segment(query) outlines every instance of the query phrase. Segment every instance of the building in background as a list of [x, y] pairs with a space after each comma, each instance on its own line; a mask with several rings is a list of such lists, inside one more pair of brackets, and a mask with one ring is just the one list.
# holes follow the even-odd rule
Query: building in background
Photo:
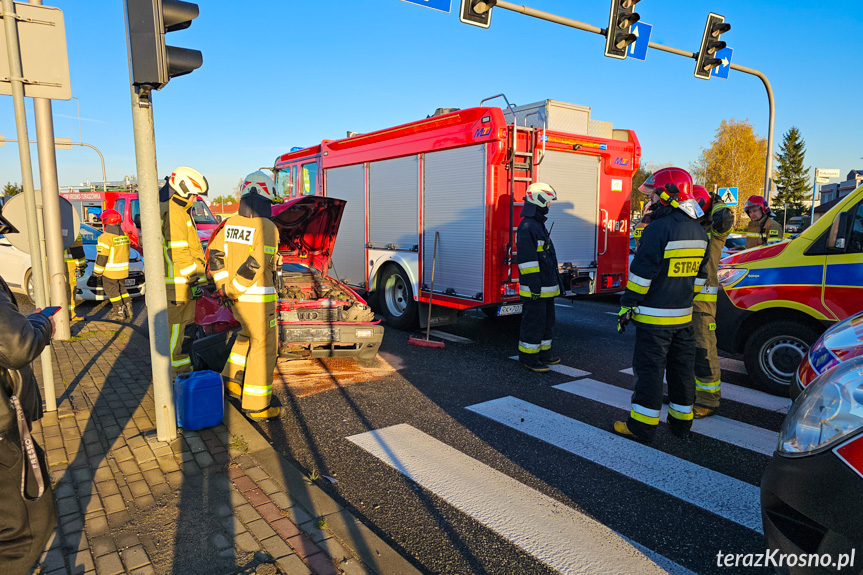
[[863, 170], [850, 170], [845, 181], [835, 184], [825, 184], [820, 187], [820, 203], [814, 210], [814, 216], [813, 223], [826, 213], [843, 198], [863, 184]]

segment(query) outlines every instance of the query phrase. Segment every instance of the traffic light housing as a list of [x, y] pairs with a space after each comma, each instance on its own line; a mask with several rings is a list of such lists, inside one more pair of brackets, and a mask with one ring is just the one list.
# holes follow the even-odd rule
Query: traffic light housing
[[127, 37], [132, 83], [137, 86], [144, 86], [158, 90], [165, 86], [171, 78], [187, 74], [200, 67], [203, 62], [202, 53], [196, 50], [167, 46], [165, 42], [165, 33], [186, 29], [199, 14], [198, 4], [176, 0], [125, 0], [127, 20]]
[[630, 32], [631, 25], [640, 20], [640, 15], [634, 12], [634, 6], [641, 0], [612, 0], [608, 27], [606, 35], [605, 56], [620, 59], [625, 59], [628, 46], [637, 40], [636, 36]]
[[698, 78], [709, 80], [712, 69], [721, 65], [723, 62], [715, 57], [716, 52], [726, 47], [726, 42], [720, 40], [721, 34], [730, 31], [731, 25], [724, 22], [724, 17], [717, 14], [709, 13], [703, 36], [701, 46], [697, 58], [697, 62], [694, 75]]
[[461, 22], [472, 25], [484, 28], [489, 28], [490, 24], [492, 9], [496, 2], [495, 0], [461, 0], [461, 7], [459, 17]]

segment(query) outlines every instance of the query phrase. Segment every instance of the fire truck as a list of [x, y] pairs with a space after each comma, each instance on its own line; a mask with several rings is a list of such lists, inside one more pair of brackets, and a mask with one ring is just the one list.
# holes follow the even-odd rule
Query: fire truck
[[[278, 193], [286, 198], [304, 195], [331, 196], [347, 201], [332, 255], [332, 273], [343, 282], [369, 294], [389, 324], [402, 330], [425, 325], [431, 299], [434, 325], [451, 324], [464, 309], [481, 308], [489, 317], [521, 313], [515, 236], [527, 186], [540, 181], [553, 185], [559, 199], [552, 205], [547, 224], [554, 239], [566, 296], [619, 292], [625, 283], [628, 267], [631, 177], [640, 164], [641, 148], [635, 133], [591, 118], [589, 107], [549, 100], [514, 108], [501, 94], [469, 109], [440, 109], [425, 119], [365, 134], [350, 134], [343, 140], [323, 140], [319, 145], [293, 150], [276, 158], [273, 169]], [[483, 105], [499, 96], [507, 103], [505, 108]]]

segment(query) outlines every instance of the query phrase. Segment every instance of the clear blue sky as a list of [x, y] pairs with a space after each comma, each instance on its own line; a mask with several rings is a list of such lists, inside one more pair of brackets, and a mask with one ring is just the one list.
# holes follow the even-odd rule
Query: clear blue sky
[[[458, 22], [458, 0], [449, 15], [396, 0], [258, 1], [198, 0], [202, 13], [189, 30], [168, 34], [169, 44], [203, 51], [203, 68], [175, 80], [154, 96], [159, 172], [164, 175], [177, 165], [190, 165], [205, 173], [211, 185], [211, 197], [227, 193], [249, 171], [272, 164], [278, 154], [328, 138], [343, 138], [347, 130], [366, 132], [426, 117], [438, 107], [472, 107], [486, 97], [502, 92], [518, 105], [550, 98], [591, 106], [593, 118], [637, 131], [646, 161], [690, 167], [723, 118], [750, 119], [759, 134], [767, 134], [768, 107], [765, 91], [759, 79], [732, 70], [730, 80], [693, 78], [694, 60], [652, 51], [645, 62], [604, 58], [604, 38], [496, 8], [488, 31]], [[734, 50], [734, 62], [761, 70], [771, 80], [776, 98], [775, 151], [788, 127], [798, 125], [807, 144], [806, 164], [846, 171], [863, 167], [863, 138], [858, 124], [859, 46], [853, 40], [861, 21], [859, 3], [842, 0], [828, 2], [744, 0], [644, 0], [636, 6], [644, 21], [654, 24], [653, 41], [696, 52], [709, 10], [725, 15], [733, 30], [723, 37]], [[73, 95], [80, 99], [84, 140], [104, 152], [110, 181], [135, 173], [123, 7], [123, 0], [45, 0], [65, 12]], [[602, 27], [607, 25], [609, 1], [520, 0], [530, 6]], [[90, 149], [58, 151], [59, 183], [68, 185], [101, 178], [98, 156]], [[78, 139], [76, 102], [54, 101], [56, 136]], [[20, 167], [15, 144], [0, 148], [0, 181], [20, 181]], [[11, 96], [0, 97], [0, 135], [16, 137]], [[27, 106], [33, 140], [32, 106]]]

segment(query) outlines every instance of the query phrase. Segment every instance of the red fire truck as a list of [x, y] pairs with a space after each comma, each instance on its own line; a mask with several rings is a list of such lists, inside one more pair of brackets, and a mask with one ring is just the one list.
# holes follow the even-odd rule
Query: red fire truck
[[284, 198], [315, 194], [347, 200], [332, 258], [332, 274], [349, 285], [371, 294], [390, 325], [402, 329], [425, 323], [433, 278], [433, 326], [453, 322], [462, 310], [481, 307], [489, 316], [520, 313], [515, 237], [526, 187], [537, 180], [553, 185], [558, 195], [548, 218], [568, 296], [618, 292], [625, 283], [628, 263], [631, 177], [637, 168], [642, 150], [633, 130], [614, 129], [610, 123], [590, 119], [590, 108], [551, 100], [519, 107], [479, 107], [461, 110], [440, 109], [426, 119], [366, 134], [351, 134], [346, 138], [292, 151], [276, 158], [274, 169], [277, 190]]

